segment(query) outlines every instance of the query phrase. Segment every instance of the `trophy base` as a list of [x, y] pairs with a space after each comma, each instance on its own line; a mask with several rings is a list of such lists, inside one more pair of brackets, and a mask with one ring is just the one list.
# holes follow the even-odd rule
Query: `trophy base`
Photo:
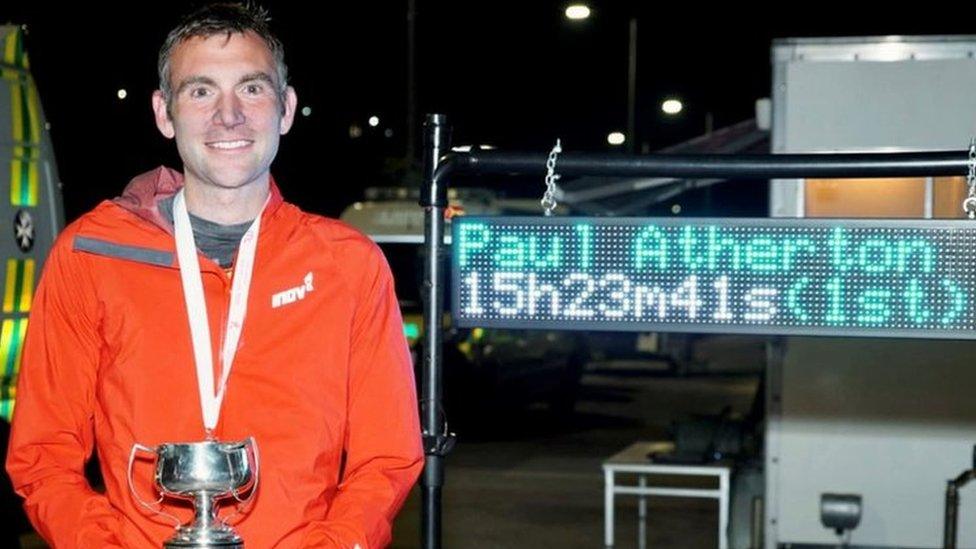
[[210, 548], [219, 549], [244, 549], [244, 545], [243, 541], [194, 541], [173, 540], [164, 542], [163, 549], [206, 549]]
[[244, 549], [244, 542], [231, 528], [224, 526], [207, 528], [189, 527], [184, 526], [178, 529], [176, 535], [163, 543], [163, 549]]

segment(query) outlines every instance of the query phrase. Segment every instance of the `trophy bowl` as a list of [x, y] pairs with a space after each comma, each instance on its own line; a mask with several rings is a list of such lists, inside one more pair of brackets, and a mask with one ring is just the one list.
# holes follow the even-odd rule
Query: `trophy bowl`
[[162, 444], [156, 447], [157, 458], [155, 480], [162, 493], [169, 496], [191, 498], [201, 492], [207, 492], [219, 497], [228, 497], [234, 491], [244, 493], [250, 488], [254, 481], [253, 456], [250, 441], [228, 442], [205, 441], [193, 443], [172, 443]]
[[[137, 444], [132, 447], [129, 463], [129, 486], [136, 501], [157, 514], [168, 516], [176, 522], [176, 533], [164, 543], [163, 548], [206, 548], [243, 549], [243, 541], [227, 521], [218, 517], [218, 500], [232, 497], [238, 502], [238, 514], [242, 514], [256, 494], [259, 464], [257, 446], [253, 437], [243, 441], [231, 442], [207, 441], [188, 443], [165, 443], [152, 448]], [[132, 466], [138, 452], [151, 455], [155, 462], [155, 488], [160, 493], [154, 507], [141, 499], [135, 491], [132, 476]], [[195, 519], [189, 524], [180, 524], [179, 520], [157, 507], [166, 496], [194, 502]], [[249, 492], [248, 497], [242, 500], [241, 495]]]

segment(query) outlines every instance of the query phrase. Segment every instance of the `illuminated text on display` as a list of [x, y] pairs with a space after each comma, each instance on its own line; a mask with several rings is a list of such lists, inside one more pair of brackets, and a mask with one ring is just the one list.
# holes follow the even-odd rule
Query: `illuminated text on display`
[[458, 218], [453, 221], [453, 315], [457, 325], [540, 328], [917, 337], [973, 338], [974, 313], [971, 301], [976, 287], [971, 250], [976, 249], [976, 223], [962, 221], [759, 219], [480, 218]]

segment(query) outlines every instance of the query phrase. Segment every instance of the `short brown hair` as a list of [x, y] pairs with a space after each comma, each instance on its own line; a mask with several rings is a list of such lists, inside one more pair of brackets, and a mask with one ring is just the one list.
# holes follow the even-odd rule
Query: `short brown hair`
[[225, 33], [228, 39], [234, 33], [243, 33], [250, 31], [262, 38], [272, 54], [276, 67], [279, 102], [284, 110], [285, 91], [287, 87], [288, 70], [284, 60], [284, 49], [282, 43], [271, 31], [269, 25], [271, 18], [265, 9], [252, 2], [243, 3], [215, 3], [207, 5], [185, 16], [177, 27], [170, 31], [160, 50], [158, 60], [159, 88], [162, 92], [167, 105], [167, 112], [171, 117], [172, 95], [172, 84], [170, 80], [170, 63], [172, 51], [177, 45], [195, 37], [208, 37]]

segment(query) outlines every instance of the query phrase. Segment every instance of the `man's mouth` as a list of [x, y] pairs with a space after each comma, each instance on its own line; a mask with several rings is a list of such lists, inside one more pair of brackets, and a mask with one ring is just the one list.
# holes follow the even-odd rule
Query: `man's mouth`
[[207, 142], [206, 146], [211, 148], [223, 150], [232, 150], [244, 148], [250, 146], [254, 142], [251, 140], [225, 140], [223, 141], [217, 141]]

